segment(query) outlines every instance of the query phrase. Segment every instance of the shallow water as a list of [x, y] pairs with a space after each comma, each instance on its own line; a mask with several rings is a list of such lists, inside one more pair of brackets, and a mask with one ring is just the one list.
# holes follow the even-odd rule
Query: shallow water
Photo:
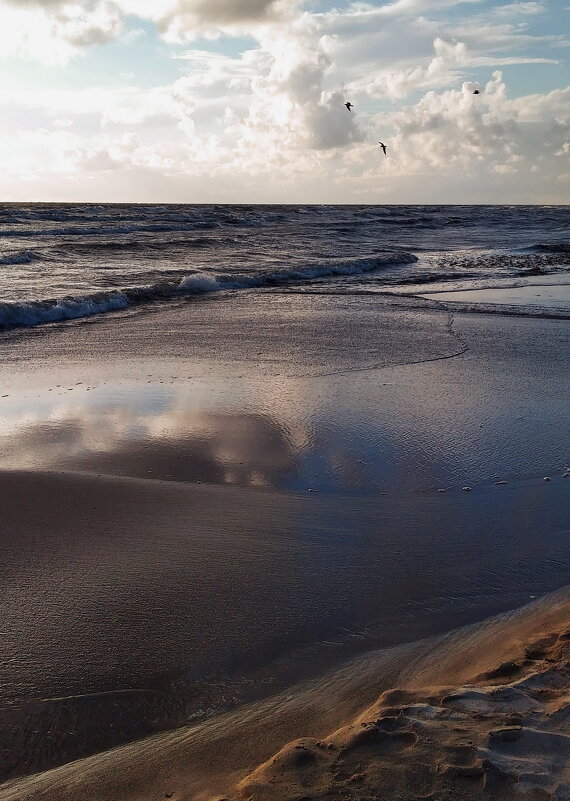
[[475, 304], [494, 304], [526, 307], [531, 306], [544, 310], [557, 309], [570, 312], [570, 284], [545, 284], [544, 285], [524, 286], [504, 288], [483, 289], [424, 294], [423, 297], [439, 301], [456, 302]]

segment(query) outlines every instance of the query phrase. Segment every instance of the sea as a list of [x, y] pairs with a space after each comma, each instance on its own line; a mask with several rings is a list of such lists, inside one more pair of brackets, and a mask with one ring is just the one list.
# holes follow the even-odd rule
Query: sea
[[524, 278], [568, 273], [570, 266], [570, 206], [378, 206], [274, 205], [4, 204], [0, 206], [0, 328], [5, 329], [34, 326], [159, 303], [179, 303], [206, 293], [289, 288], [293, 291], [321, 289], [383, 291], [405, 287], [441, 284], [460, 289], [509, 285]]

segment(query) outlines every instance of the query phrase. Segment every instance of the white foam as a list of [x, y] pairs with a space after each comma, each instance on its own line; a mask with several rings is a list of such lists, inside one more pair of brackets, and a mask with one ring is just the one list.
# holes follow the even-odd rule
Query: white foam
[[32, 252], [24, 251], [25, 252], [16, 253], [8, 256], [0, 257], [0, 265], [20, 265], [29, 264], [40, 259], [41, 258]]
[[217, 278], [212, 275], [203, 273], [196, 273], [182, 279], [178, 286], [178, 290], [182, 292], [195, 293], [209, 292], [216, 291], [222, 288]]
[[369, 272], [385, 267], [418, 261], [412, 254], [387, 251], [373, 257], [350, 260], [341, 259], [315, 263], [296, 269], [253, 274], [220, 274], [196, 272], [186, 276], [178, 282], [163, 282], [146, 286], [133, 287], [107, 293], [99, 293], [87, 296], [45, 300], [33, 300], [16, 303], [0, 303], [0, 328], [10, 328], [24, 326], [34, 326], [45, 323], [67, 320], [123, 309], [137, 305], [184, 295], [211, 293], [223, 290], [238, 290], [300, 282], [328, 276], [352, 275]]
[[127, 308], [129, 304], [127, 297], [122, 293], [118, 292], [109, 294], [106, 298], [65, 298], [54, 301], [31, 301], [19, 303], [0, 303], [0, 327], [9, 328], [24, 326], [34, 326], [44, 323], [75, 319], [96, 314]]

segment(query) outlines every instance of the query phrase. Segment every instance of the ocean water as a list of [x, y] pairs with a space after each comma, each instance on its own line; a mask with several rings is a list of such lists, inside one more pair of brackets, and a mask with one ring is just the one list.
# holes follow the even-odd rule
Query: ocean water
[[179, 303], [208, 292], [289, 288], [296, 291], [318, 288], [341, 290], [358, 285], [361, 290], [444, 284], [460, 288], [533, 276], [567, 273], [570, 269], [570, 207], [478, 206], [293, 206], [3, 204], [0, 209], [0, 328], [29, 326], [128, 309], [152, 303]]

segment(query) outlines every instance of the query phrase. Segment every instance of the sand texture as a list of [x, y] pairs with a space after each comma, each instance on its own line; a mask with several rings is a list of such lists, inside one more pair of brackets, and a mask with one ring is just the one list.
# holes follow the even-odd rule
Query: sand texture
[[360, 801], [383, 798], [417, 801], [424, 799], [483, 799], [541, 801], [570, 798], [569, 678], [570, 629], [559, 633], [550, 633], [530, 643], [515, 660], [508, 660], [463, 686], [427, 687], [419, 690], [397, 689], [387, 691], [355, 721], [323, 739], [305, 738], [292, 741], [238, 784], [238, 796], [252, 801], [297, 801], [313, 799], [352, 799]]
[[[361, 658], [318, 681], [299, 686], [296, 691], [215, 719], [193, 729], [184, 729], [81, 760], [48, 772], [5, 784], [0, 790], [2, 801], [113, 799], [128, 801], [165, 798], [206, 800], [297, 801], [312, 799], [483, 799], [541, 801], [569, 798], [569, 710], [570, 601], [565, 590], [539, 603], [444, 636]], [[374, 684], [383, 691], [373, 704], [362, 704], [363, 712], [354, 711], [359, 699], [369, 697]], [[304, 732], [311, 736], [292, 738]], [[282, 747], [271, 749], [281, 739]]]

